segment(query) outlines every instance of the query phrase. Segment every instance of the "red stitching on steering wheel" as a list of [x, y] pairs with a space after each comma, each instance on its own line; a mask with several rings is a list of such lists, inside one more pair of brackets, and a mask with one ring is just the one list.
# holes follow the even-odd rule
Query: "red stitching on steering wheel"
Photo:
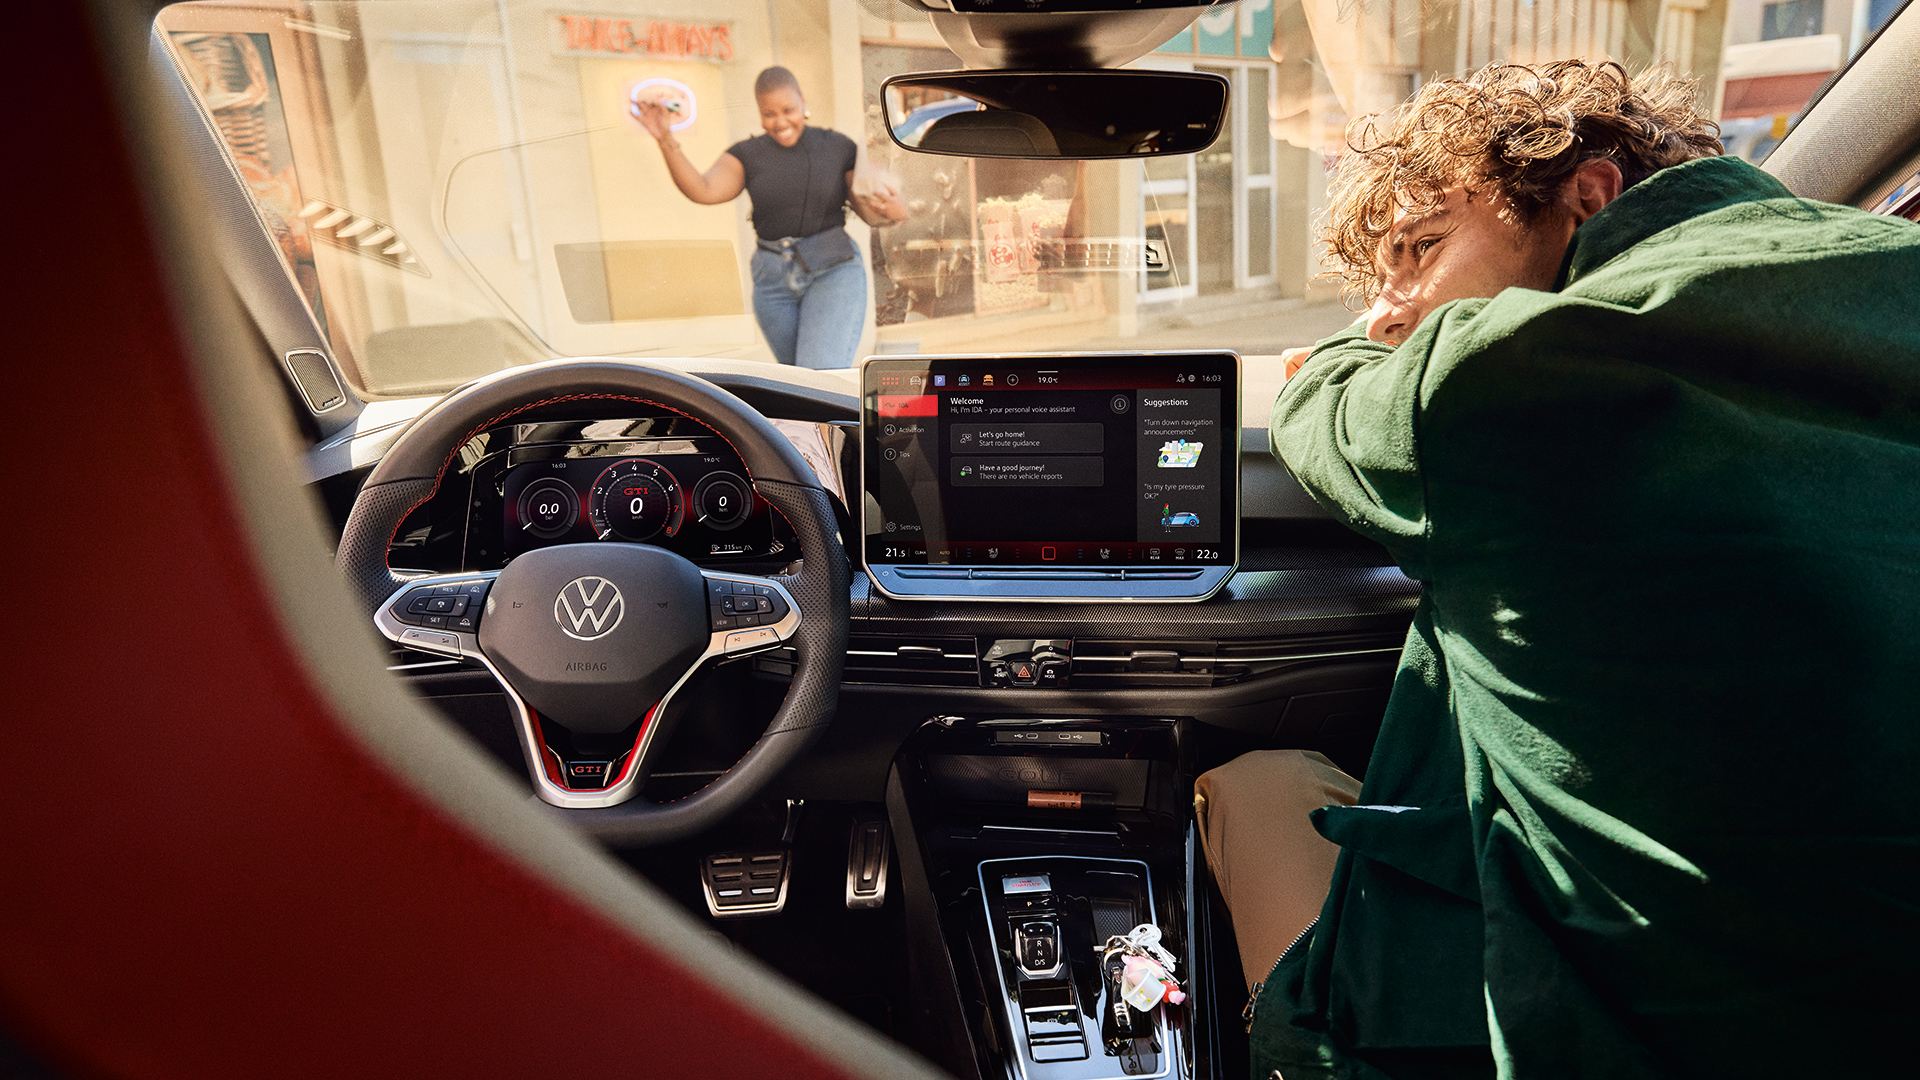
[[[546, 406], [581, 400], [632, 402], [656, 407], [687, 419], [710, 431], [726, 443], [740, 462], [750, 484], [757, 488], [757, 483], [746, 463], [745, 457], [726, 435], [708, 422], [672, 405], [633, 395], [606, 393], [581, 393], [552, 397], [518, 405], [478, 424], [454, 442], [436, 473], [429, 491], [400, 514], [393, 526], [383, 551], [383, 561], [391, 574], [390, 554], [393, 543], [406, 519], [437, 495], [445, 475], [462, 447], [480, 434], [521, 413]], [[742, 761], [735, 761], [706, 784], [680, 797], [658, 802], [647, 800], [655, 806], [666, 806], [689, 799], [708, 789], [739, 767]], [[791, 520], [777, 504], [763, 498], [768, 507], [780, 516], [794, 535], [799, 535]]]

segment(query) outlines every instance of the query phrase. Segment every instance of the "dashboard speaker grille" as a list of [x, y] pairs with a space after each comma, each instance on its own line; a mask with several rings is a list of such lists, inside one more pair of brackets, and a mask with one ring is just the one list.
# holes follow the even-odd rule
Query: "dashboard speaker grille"
[[311, 411], [316, 414], [325, 413], [345, 403], [346, 394], [331, 363], [319, 350], [299, 349], [287, 352], [285, 362], [289, 372]]

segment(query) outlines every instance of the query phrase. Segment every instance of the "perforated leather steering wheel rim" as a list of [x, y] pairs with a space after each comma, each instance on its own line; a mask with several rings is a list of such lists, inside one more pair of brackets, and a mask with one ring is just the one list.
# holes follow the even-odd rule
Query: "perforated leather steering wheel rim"
[[[846, 650], [850, 572], [832, 498], [789, 440], [749, 405], [720, 387], [656, 362], [594, 358], [546, 362], [509, 369], [454, 390], [429, 408], [402, 433], [361, 486], [344, 531], [335, 561], [386, 635], [400, 641], [398, 625], [383, 616], [391, 599], [423, 580], [396, 572], [388, 563], [392, 540], [409, 514], [435, 496], [462, 447], [486, 429], [553, 407], [592, 401], [670, 411], [709, 428], [734, 447], [752, 488], [791, 525], [801, 557], [792, 571], [763, 579], [792, 601], [798, 624], [778, 640], [798, 655], [792, 681], [779, 709], [756, 743], [719, 778], [685, 798], [656, 804], [634, 792], [608, 806], [551, 798], [552, 785], [543, 783], [537, 716], [483, 653], [472, 656], [493, 672], [516, 709], [535, 789], [567, 823], [614, 844], [641, 845], [672, 841], [711, 827], [764, 789], [777, 773], [797, 758], [833, 717]], [[488, 574], [442, 575], [450, 580], [474, 581]]]

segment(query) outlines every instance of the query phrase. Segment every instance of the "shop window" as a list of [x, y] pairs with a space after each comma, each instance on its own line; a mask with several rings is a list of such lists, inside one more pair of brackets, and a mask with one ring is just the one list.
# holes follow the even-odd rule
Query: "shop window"
[[1824, 20], [1824, 0], [1785, 0], [1781, 2], [1766, 4], [1762, 10], [1762, 40], [1773, 40], [1816, 35], [1820, 33]]
[[[906, 223], [880, 231], [874, 236], [872, 258], [877, 324], [881, 326], [974, 313], [974, 177], [967, 159], [887, 152], [886, 165], [899, 175], [903, 188], [917, 204], [916, 213]], [[862, 51], [865, 101], [878, 102], [883, 80], [893, 72], [959, 67], [958, 58], [938, 46], [883, 45], [870, 43]], [[886, 148], [889, 144], [878, 110], [868, 110], [868, 146]], [[926, 101], [900, 100], [893, 103], [903, 117]]]
[[1192, 197], [1194, 182], [1194, 155], [1147, 158], [1142, 164], [1144, 180], [1142, 187], [1142, 234], [1145, 241], [1161, 246], [1169, 265], [1164, 272], [1143, 274], [1141, 281], [1142, 296], [1155, 300], [1194, 295], [1195, 234], [1193, 230]]
[[1163, 244], [1171, 264], [1171, 273], [1152, 276], [1148, 282], [1148, 295], [1191, 294], [1193, 290], [1191, 253], [1194, 239], [1191, 227], [1191, 197], [1185, 190], [1163, 194], [1147, 194], [1143, 216], [1143, 232], [1146, 240]]
[[[1244, 70], [1241, 85], [1235, 89], [1243, 103], [1244, 144], [1250, 148], [1260, 148], [1273, 142], [1268, 127], [1268, 111], [1270, 70], [1263, 66], [1253, 66]], [[1271, 175], [1273, 168], [1272, 153], [1252, 152], [1247, 163], [1247, 172], [1250, 177]]]
[[1246, 275], [1258, 280], [1275, 274], [1274, 251], [1276, 232], [1271, 191], [1261, 193], [1256, 190], [1249, 193], [1247, 221]]

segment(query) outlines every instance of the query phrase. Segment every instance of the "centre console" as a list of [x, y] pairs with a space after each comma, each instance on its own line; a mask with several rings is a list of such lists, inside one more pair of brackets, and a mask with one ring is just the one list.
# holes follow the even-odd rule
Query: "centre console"
[[[1234, 1067], [1219, 1060], [1220, 1006], [1237, 1013], [1245, 994], [1215, 993], [1211, 964], [1216, 928], [1204, 895], [1191, 816], [1191, 753], [1185, 746], [1188, 720], [1151, 716], [1055, 716], [930, 717], [896, 758], [888, 809], [907, 881], [910, 964], [927, 1003], [920, 1022], [959, 1028], [929, 1053], [952, 1073], [990, 1080], [1116, 1080], [1225, 1075]], [[1144, 923], [1154, 925], [1185, 999], [1139, 1008], [1123, 999], [1123, 959], [1106, 947]], [[914, 896], [928, 897], [929, 908], [915, 912]]]
[[1152, 919], [1156, 910], [1148, 863], [1132, 859], [1067, 855], [983, 859], [978, 865], [979, 888], [1002, 1013], [1012, 1045], [1014, 1067], [1027, 1080], [1115, 1080], [1167, 1076], [1176, 1042], [1164, 1008], [1143, 1012], [1128, 1005], [1102, 963], [1102, 944]]

